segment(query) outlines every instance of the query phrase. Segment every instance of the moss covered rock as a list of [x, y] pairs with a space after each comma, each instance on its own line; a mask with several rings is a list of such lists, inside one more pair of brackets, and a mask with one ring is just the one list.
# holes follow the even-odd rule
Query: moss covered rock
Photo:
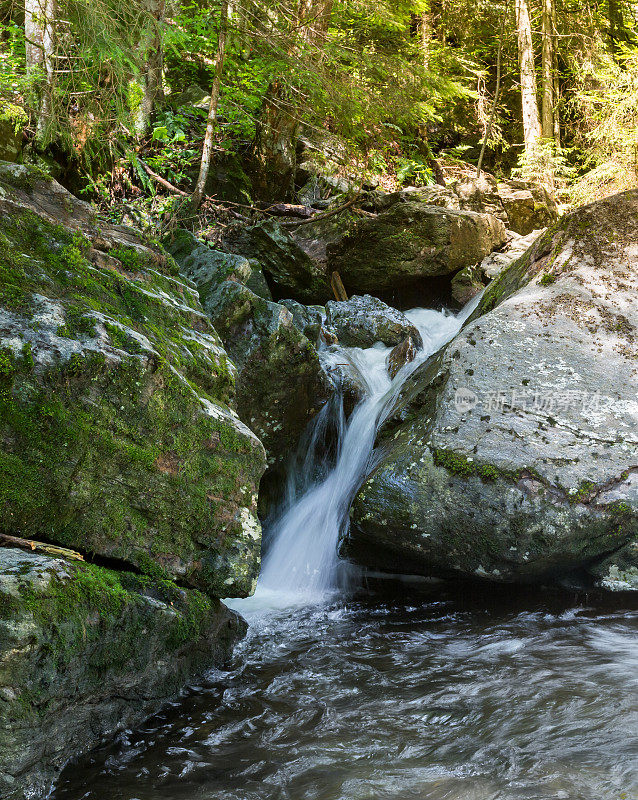
[[338, 270], [349, 293], [384, 293], [397, 288], [422, 285], [426, 287], [428, 279], [452, 274], [465, 267], [479, 262], [487, 255], [506, 241], [505, 227], [502, 222], [492, 215], [452, 210], [411, 201], [397, 203], [373, 218], [366, 218], [353, 225], [347, 235], [337, 242], [328, 246], [328, 258], [329, 270]]
[[26, 113], [23, 108], [3, 101], [0, 111], [0, 160], [11, 162], [15, 162], [20, 160], [22, 152], [23, 133], [24, 129], [28, 123], [28, 118]]
[[141, 241], [134, 231], [99, 221], [92, 209], [37, 172], [19, 166], [0, 166], [0, 532], [44, 540], [127, 562], [146, 574], [174, 578], [217, 596], [247, 595], [251, 591], [259, 568], [260, 530], [255, 514], [256, 490], [265, 465], [263, 446], [232, 410], [235, 371], [203, 310], [193, 285], [177, 276], [177, 265], [159, 249]]
[[323, 368], [316, 349], [306, 336], [294, 325], [293, 314], [283, 305], [265, 300], [237, 282], [228, 281], [221, 284], [217, 290], [202, 297], [203, 304], [238, 370], [236, 385], [238, 414], [258, 435], [266, 448], [269, 465], [284, 464], [295, 450], [308, 424], [328, 400], [334, 388]]
[[193, 590], [179, 589], [174, 583], [126, 573], [119, 573], [96, 566], [15, 549], [0, 548], [0, 796], [12, 800], [45, 797], [65, 763], [121, 730], [138, 724], [205, 670], [220, 665], [228, 658], [233, 644], [245, 632], [245, 624], [219, 602]]
[[[405, 572], [473, 575], [496, 581], [538, 581], [576, 569], [592, 569], [601, 561], [627, 575], [632, 574], [628, 546], [638, 537], [638, 298], [638, 191], [629, 192], [587, 206], [562, 219], [490, 285], [473, 317], [455, 340], [409, 377], [382, 436], [379, 463], [355, 499], [350, 536], [343, 546], [344, 552], [365, 565]], [[608, 570], [595, 574], [604, 584]]]
[[292, 298], [305, 303], [323, 303], [332, 296], [328, 280], [324, 271], [295, 241], [289, 233], [273, 220], [269, 220], [250, 227], [240, 226], [229, 231], [224, 238], [223, 244], [226, 250], [257, 261], [268, 276], [277, 298]]

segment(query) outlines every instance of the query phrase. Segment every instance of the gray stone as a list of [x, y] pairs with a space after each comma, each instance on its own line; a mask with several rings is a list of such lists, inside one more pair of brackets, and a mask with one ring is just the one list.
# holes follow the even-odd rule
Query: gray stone
[[239, 228], [228, 233], [224, 240], [224, 246], [226, 250], [249, 258], [256, 259], [277, 289], [279, 295], [290, 297], [304, 303], [322, 303], [332, 295], [326, 274], [304, 251], [278, 222], [270, 220], [250, 227]]
[[457, 338], [410, 377], [380, 441], [384, 456], [353, 502], [351, 535], [343, 545], [344, 554], [368, 566], [421, 574], [463, 574], [499, 581], [540, 581], [576, 568], [584, 568], [635, 541], [638, 536], [638, 251], [638, 191], [630, 191], [580, 209], [557, 223], [487, 289], [475, 314]]
[[[237, 408], [240, 416], [258, 435], [266, 448], [269, 465], [282, 464], [296, 450], [297, 444], [308, 424], [329, 398], [334, 388], [323, 369], [315, 347], [294, 323], [291, 311], [283, 305], [264, 300], [237, 282], [227, 281], [203, 298], [204, 306], [238, 370], [236, 385]], [[298, 320], [301, 312], [297, 306]]]
[[340, 344], [350, 347], [370, 347], [377, 342], [393, 347], [403, 342], [409, 335], [418, 347], [422, 347], [422, 340], [419, 331], [402, 313], [370, 295], [360, 296], [355, 295], [347, 301], [331, 301], [326, 304], [326, 328], [335, 332]]
[[260, 297], [270, 300], [272, 296], [260, 266], [256, 260], [214, 249], [188, 231], [179, 229], [166, 243], [167, 250], [179, 264], [182, 274], [197, 284], [199, 294], [203, 302], [208, 294], [215, 291], [222, 282], [229, 280], [243, 284]]
[[452, 274], [467, 266], [479, 263], [488, 254], [507, 241], [504, 224], [492, 215], [450, 210], [415, 202], [398, 202], [374, 218], [368, 218], [358, 221], [341, 240], [327, 248], [329, 268], [339, 271], [348, 292], [384, 292], [404, 286], [416, 285], [425, 279]]

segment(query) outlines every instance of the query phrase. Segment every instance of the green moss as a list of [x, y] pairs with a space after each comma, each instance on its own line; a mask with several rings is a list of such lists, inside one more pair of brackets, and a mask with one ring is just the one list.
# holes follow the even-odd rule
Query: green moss
[[541, 277], [539, 281], [540, 285], [545, 286], [549, 286], [556, 282], [556, 277], [553, 275], [548, 273], [544, 273], [542, 277]]
[[586, 480], [581, 482], [579, 488], [574, 492], [570, 493], [569, 498], [572, 504], [589, 502], [597, 488], [596, 484]]
[[96, 337], [95, 321], [93, 317], [87, 316], [78, 306], [68, 306], [65, 313], [65, 324], [58, 327], [57, 331], [57, 335], [68, 338], [76, 339], [84, 337]]
[[434, 458], [434, 463], [438, 466], [444, 467], [447, 471], [455, 475], [464, 477], [468, 477], [476, 473], [476, 465], [465, 457], [451, 451], [445, 450], [435, 450], [433, 454]]

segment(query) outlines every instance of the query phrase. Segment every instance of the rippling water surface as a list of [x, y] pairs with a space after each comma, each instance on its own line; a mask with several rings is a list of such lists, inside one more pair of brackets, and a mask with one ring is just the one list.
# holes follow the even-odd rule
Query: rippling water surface
[[229, 670], [214, 672], [206, 683], [138, 729], [65, 771], [54, 800], [329, 800], [491, 800], [495, 799], [634, 800], [638, 794], [638, 611], [573, 605], [569, 599], [502, 596], [454, 595], [435, 589], [421, 594], [345, 599], [313, 607], [272, 610], [243, 608], [252, 628]]

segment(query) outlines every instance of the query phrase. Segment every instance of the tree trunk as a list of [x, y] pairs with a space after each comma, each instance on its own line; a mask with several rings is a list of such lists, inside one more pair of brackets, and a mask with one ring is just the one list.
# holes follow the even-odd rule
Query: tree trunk
[[608, 0], [609, 33], [612, 53], [617, 57], [619, 49], [618, 45], [622, 38], [622, 34], [624, 26], [623, 16], [619, 0]]
[[162, 85], [163, 79], [163, 41], [162, 28], [164, 23], [166, 7], [166, 0], [156, 0], [147, 3], [147, 9], [151, 19], [152, 31], [148, 48], [144, 75], [141, 82], [142, 97], [137, 111], [135, 129], [139, 137], [144, 136], [148, 130], [156, 102], [162, 97], [163, 91]]
[[39, 93], [39, 105], [36, 124], [36, 140], [42, 141], [52, 112], [52, 106], [55, 69], [54, 35], [57, 12], [57, 0], [26, 0], [25, 7], [26, 66], [28, 75], [40, 83]]
[[499, 35], [499, 42], [497, 56], [497, 74], [495, 92], [493, 104], [488, 124], [486, 128], [477, 166], [477, 180], [481, 175], [482, 167], [485, 151], [496, 115], [501, 87], [502, 63], [502, 55], [505, 25], [505, 13], [502, 14]]
[[[270, 200], [275, 186], [276, 199], [286, 198], [294, 194], [294, 182], [296, 170], [296, 143], [299, 127], [299, 110], [297, 101], [291, 99], [282, 81], [276, 79], [272, 81], [265, 97], [257, 137], [257, 150], [262, 165], [261, 176], [261, 193]], [[307, 65], [322, 59], [333, 9], [334, 0], [299, 0], [293, 37], [287, 49], [288, 56], [301, 61]]]
[[528, 153], [532, 151], [542, 134], [538, 108], [536, 75], [535, 71], [531, 25], [528, 0], [515, 0], [515, 6], [520, 72], [522, 107], [522, 115], [525, 149]]
[[542, 0], [543, 5], [542, 14], [542, 135], [545, 140], [553, 140], [555, 135], [554, 124], [555, 103], [554, 92], [554, 32], [553, 28], [554, 10], [554, 0]]
[[421, 13], [419, 23], [419, 31], [422, 55], [423, 59], [423, 64], [426, 69], [430, 68], [430, 48], [433, 32], [433, 27], [431, 11], [429, 9]]
[[203, 197], [209, 172], [213, 145], [213, 140], [217, 119], [217, 111], [226, 51], [226, 43], [228, 32], [228, 0], [222, 0], [220, 14], [220, 23], [215, 61], [215, 73], [211, 91], [211, 97], [199, 174], [195, 188], [190, 200], [190, 205], [193, 212], [199, 208]]

